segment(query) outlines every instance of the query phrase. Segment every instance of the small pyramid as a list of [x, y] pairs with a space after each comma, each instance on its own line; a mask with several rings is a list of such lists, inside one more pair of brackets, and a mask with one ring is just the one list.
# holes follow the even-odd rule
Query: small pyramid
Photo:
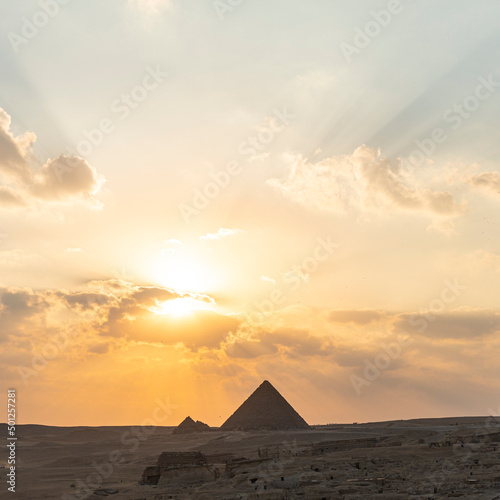
[[276, 430], [299, 429], [309, 429], [308, 425], [305, 421], [269, 382], [265, 380], [231, 416], [224, 423], [220, 428], [222, 430]]
[[186, 434], [190, 433], [207, 431], [211, 430], [208, 425], [200, 421], [195, 421], [189, 416], [188, 416], [173, 430], [173, 434]]

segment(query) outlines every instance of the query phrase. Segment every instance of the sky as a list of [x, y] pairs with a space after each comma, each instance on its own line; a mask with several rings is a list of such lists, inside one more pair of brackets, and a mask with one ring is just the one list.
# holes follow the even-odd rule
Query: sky
[[171, 406], [163, 425], [176, 425], [187, 416], [219, 426], [263, 380], [268, 379], [310, 424], [466, 415], [500, 415], [500, 311], [498, 307], [500, 269], [499, 198], [500, 71], [498, 65], [500, 4], [494, 0], [381, 0], [338, 1], [259, 0], [30, 0], [3, 3], [0, 26], [0, 374], [3, 387], [18, 390], [19, 423], [58, 425], [135, 425], [153, 419], [161, 400]]

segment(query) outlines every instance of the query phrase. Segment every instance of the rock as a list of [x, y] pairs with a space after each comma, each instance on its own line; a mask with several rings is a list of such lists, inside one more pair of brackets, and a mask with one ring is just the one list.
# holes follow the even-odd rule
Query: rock
[[119, 493], [118, 492], [118, 490], [106, 488], [102, 488], [94, 491], [94, 495], [101, 496], [106, 496]]

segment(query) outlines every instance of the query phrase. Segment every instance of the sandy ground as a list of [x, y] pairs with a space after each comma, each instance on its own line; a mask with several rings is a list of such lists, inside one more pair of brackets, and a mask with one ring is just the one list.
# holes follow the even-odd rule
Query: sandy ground
[[[172, 428], [108, 427], [89, 428], [85, 427], [62, 428], [33, 425], [17, 426], [17, 470], [16, 499], [57, 499], [74, 500], [107, 496], [98, 489], [110, 490], [107, 495], [111, 499], [211, 498], [215, 499], [260, 498], [305, 498], [353, 500], [357, 498], [379, 498], [385, 500], [408, 498], [433, 499], [455, 497], [491, 500], [500, 497], [500, 451], [496, 452], [500, 424], [485, 417], [433, 419], [316, 427], [309, 431], [285, 432], [224, 432], [216, 431], [185, 435], [172, 435]], [[154, 465], [162, 451], [202, 451], [221, 476], [208, 484], [192, 485], [188, 483], [149, 485], [139, 484], [145, 467]], [[230, 458], [259, 459], [259, 451], [270, 458], [258, 467], [252, 464], [238, 469], [232, 478], [225, 474], [225, 462]], [[374, 438], [378, 441], [375, 447], [367, 447], [363, 442]], [[9, 499], [5, 480], [0, 497]], [[342, 442], [341, 450], [331, 450], [332, 442]], [[6, 467], [6, 454], [2, 455], [1, 466]], [[6, 435], [5, 425], [1, 424], [1, 431]]]

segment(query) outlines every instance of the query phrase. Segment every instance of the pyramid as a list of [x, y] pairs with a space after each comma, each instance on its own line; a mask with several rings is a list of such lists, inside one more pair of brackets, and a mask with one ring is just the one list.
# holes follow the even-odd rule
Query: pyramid
[[173, 430], [173, 434], [186, 434], [196, 432], [200, 432], [207, 431], [211, 430], [208, 425], [200, 421], [194, 421], [189, 415], [180, 423], [178, 427]]
[[298, 429], [309, 429], [308, 424], [304, 420], [270, 383], [266, 379], [248, 398], [224, 423], [220, 428], [222, 430], [275, 430]]

